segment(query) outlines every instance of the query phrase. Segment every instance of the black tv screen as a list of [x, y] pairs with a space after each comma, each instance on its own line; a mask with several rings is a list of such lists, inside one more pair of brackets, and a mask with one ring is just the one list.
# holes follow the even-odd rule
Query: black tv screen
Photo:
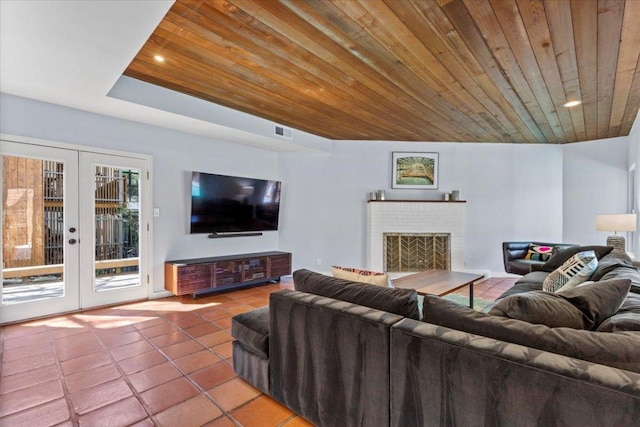
[[266, 231], [277, 230], [278, 226], [281, 183], [277, 181], [221, 175], [198, 172], [193, 172], [191, 187], [191, 233], [224, 233]]

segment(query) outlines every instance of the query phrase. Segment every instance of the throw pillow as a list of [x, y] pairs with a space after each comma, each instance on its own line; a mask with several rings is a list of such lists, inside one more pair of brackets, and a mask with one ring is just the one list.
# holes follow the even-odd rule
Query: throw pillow
[[389, 279], [388, 274], [377, 272], [337, 266], [332, 266], [332, 273], [334, 277], [352, 281], [366, 283], [381, 286], [389, 287]]
[[551, 256], [554, 249], [552, 246], [548, 246], [530, 245], [529, 249], [526, 255], [525, 254], [525, 259], [535, 261], [547, 261]]
[[631, 283], [628, 279], [619, 279], [590, 283], [559, 293], [553, 293], [542, 291], [536, 291], [517, 294], [501, 299], [489, 310], [488, 314], [525, 321], [529, 323], [542, 324], [551, 327], [568, 327], [576, 329], [596, 329], [601, 323], [619, 310], [628, 294]]
[[488, 314], [496, 316], [507, 317], [513, 319], [520, 320], [535, 324], [542, 324], [553, 328], [558, 327], [566, 327], [576, 329], [583, 329], [584, 322], [582, 312], [567, 301], [557, 294], [540, 291], [534, 291], [509, 296], [500, 300], [489, 310]]
[[631, 282], [629, 279], [612, 279], [586, 284], [564, 291], [557, 293], [563, 298], [583, 313], [584, 321], [585, 322], [584, 329], [595, 329], [604, 321], [619, 311], [629, 293]]
[[593, 250], [577, 253], [546, 277], [543, 283], [542, 290], [549, 292], [555, 292], [564, 287], [567, 289], [572, 288], [581, 283], [589, 279], [596, 269], [598, 261], [595, 254]]
[[607, 246], [601, 246], [594, 245], [590, 246], [575, 246], [564, 249], [552, 255], [551, 258], [538, 268], [536, 270], [550, 273], [562, 265], [570, 258], [577, 253], [593, 250], [595, 253], [598, 260], [611, 252], [614, 248]]

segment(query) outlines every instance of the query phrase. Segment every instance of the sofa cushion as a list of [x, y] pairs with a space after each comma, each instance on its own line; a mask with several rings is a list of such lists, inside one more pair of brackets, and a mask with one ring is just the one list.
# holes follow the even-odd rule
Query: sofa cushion
[[633, 331], [640, 331], [640, 295], [635, 293], [629, 293], [619, 310], [612, 316], [606, 319], [598, 326], [597, 331], [602, 332]]
[[611, 280], [595, 282], [581, 285], [575, 288], [564, 291], [559, 291], [558, 294], [582, 312], [585, 320], [584, 329], [595, 329], [606, 319], [618, 312], [629, 293], [631, 282], [626, 279], [615, 279]]
[[332, 273], [334, 277], [351, 281], [371, 284], [381, 286], [389, 287], [389, 274], [377, 272], [337, 266], [332, 266]]
[[489, 315], [500, 316], [520, 320], [531, 323], [542, 324], [552, 327], [567, 327], [577, 329], [583, 329], [584, 324], [583, 319], [582, 312], [559, 295], [552, 293], [540, 291], [534, 291], [512, 295], [500, 300], [488, 312]]
[[640, 373], [640, 332], [621, 332], [605, 333], [567, 328], [553, 328], [540, 324], [534, 324], [504, 317], [488, 315], [438, 297], [426, 295], [424, 301], [422, 321], [470, 333], [576, 358]]
[[612, 247], [591, 245], [593, 246], [575, 246], [564, 249], [555, 254], [546, 262], [542, 265], [536, 268], [539, 271], [552, 272], [563, 264], [570, 258], [577, 253], [586, 251], [593, 250], [598, 260], [610, 253], [613, 249]]
[[232, 336], [246, 347], [249, 348], [263, 357], [268, 358], [269, 350], [269, 325], [270, 321], [269, 314], [269, 307], [265, 306], [254, 310], [236, 315], [232, 319], [231, 330]]
[[563, 264], [548, 275], [545, 279], [542, 286], [542, 290], [550, 292], [555, 292], [562, 288], [569, 289], [574, 287], [579, 284], [588, 280], [596, 269], [598, 264], [594, 251], [591, 250], [577, 253], [570, 258]]
[[622, 279], [608, 281], [594, 282], [556, 293], [538, 291], [515, 294], [500, 300], [489, 310], [487, 314], [522, 320], [531, 323], [542, 324], [552, 327], [567, 327], [577, 329], [595, 329], [606, 319], [618, 311], [629, 293], [630, 281]]
[[627, 254], [620, 251], [614, 250], [599, 260], [597, 269], [591, 276], [590, 280], [595, 281], [601, 280], [605, 275], [619, 267], [635, 269], [632, 261]]
[[354, 282], [324, 275], [304, 269], [293, 272], [294, 286], [295, 290], [349, 302], [419, 320], [418, 296], [415, 289], [401, 289], [372, 286], [358, 282]]
[[640, 272], [635, 268], [618, 266], [614, 269], [606, 273], [600, 280], [608, 280], [618, 278], [630, 279], [631, 283], [631, 292], [640, 293]]

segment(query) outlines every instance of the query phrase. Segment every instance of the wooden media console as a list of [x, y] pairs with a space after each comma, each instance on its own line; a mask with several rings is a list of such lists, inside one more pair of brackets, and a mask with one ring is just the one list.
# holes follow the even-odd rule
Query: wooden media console
[[169, 261], [165, 261], [165, 289], [176, 295], [192, 294], [195, 296], [199, 294], [225, 290], [265, 283], [272, 281], [280, 281], [281, 276], [290, 275], [292, 266], [291, 259], [291, 253], [273, 251], [266, 252]]

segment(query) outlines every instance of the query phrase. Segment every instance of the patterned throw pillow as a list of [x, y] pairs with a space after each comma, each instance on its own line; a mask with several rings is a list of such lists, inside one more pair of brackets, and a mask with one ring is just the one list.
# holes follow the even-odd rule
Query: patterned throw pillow
[[535, 261], [547, 261], [551, 256], [555, 247], [550, 246], [546, 246], [530, 245], [528, 252], [525, 257], [525, 259]]
[[341, 279], [387, 287], [389, 286], [389, 279], [388, 274], [377, 272], [337, 266], [332, 266], [332, 270], [333, 276]]
[[570, 258], [563, 264], [555, 270], [551, 272], [543, 282], [543, 291], [552, 292], [556, 292], [560, 289], [567, 290], [575, 287], [579, 284], [588, 280], [595, 271], [598, 265], [598, 261], [594, 251], [587, 251], [577, 253]]

